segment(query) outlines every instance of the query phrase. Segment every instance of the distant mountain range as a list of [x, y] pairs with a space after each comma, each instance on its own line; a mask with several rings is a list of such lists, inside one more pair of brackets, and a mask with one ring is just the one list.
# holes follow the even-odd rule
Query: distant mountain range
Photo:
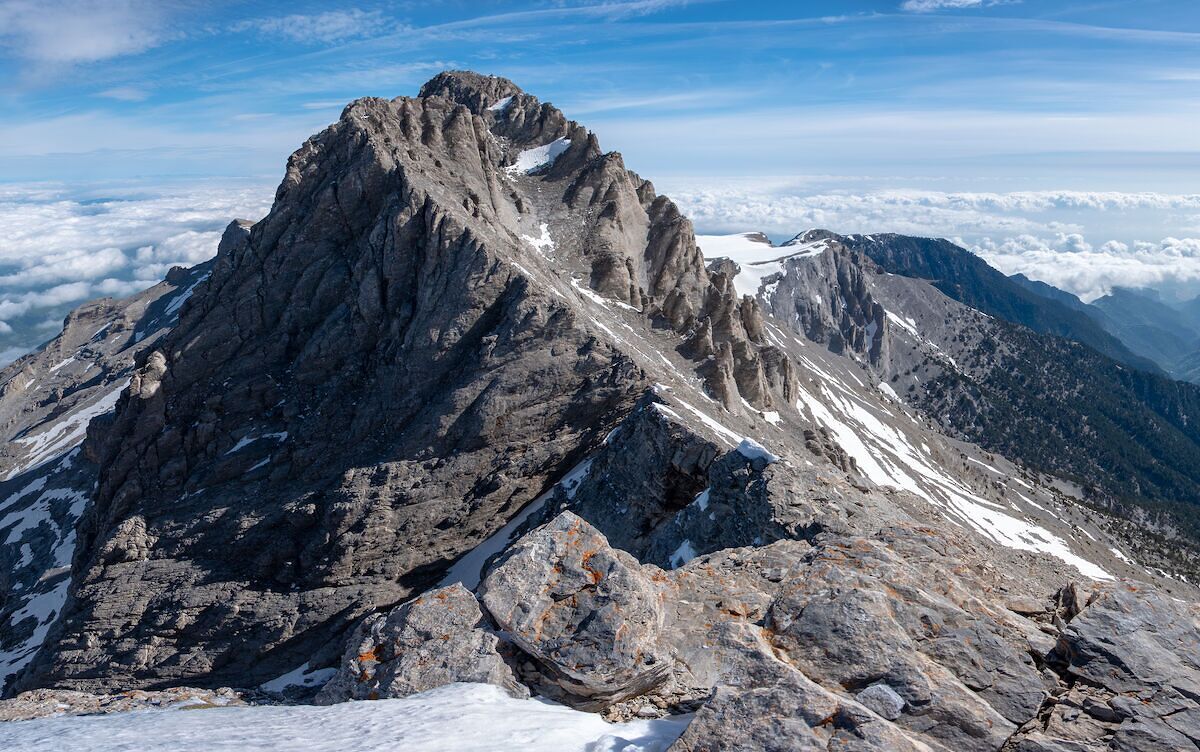
[[[1176, 379], [1200, 383], [1200, 297], [1181, 301], [1166, 301], [1153, 289], [1116, 287], [1108, 294], [1087, 304], [1071, 294], [1017, 273], [1008, 279], [1043, 297], [1080, 312], [1117, 340], [1138, 358], [1151, 361], [1158, 369]], [[1080, 341], [1086, 341], [1075, 336], [1064, 335]]]

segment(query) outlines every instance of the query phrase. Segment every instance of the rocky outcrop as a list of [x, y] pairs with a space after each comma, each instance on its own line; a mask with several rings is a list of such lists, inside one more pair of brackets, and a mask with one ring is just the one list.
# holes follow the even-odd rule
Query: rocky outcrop
[[646, 561], [648, 549], [660, 534], [659, 529], [692, 503], [708, 486], [708, 474], [721, 449], [716, 443], [699, 435], [674, 417], [661, 399], [651, 393], [643, 397], [635, 409], [607, 438], [591, 458], [587, 474], [571, 490], [560, 489], [556, 492], [554, 509], [569, 509], [601, 532], [612, 546]]
[[823, 242], [822, 252], [814, 256], [815, 250], [802, 252], [802, 258], [782, 262], [782, 271], [769, 282], [770, 291], [757, 296], [767, 313], [813, 341], [825, 344], [832, 352], [862, 359], [874, 368], [886, 370], [890, 364], [890, 343], [887, 333], [889, 325], [884, 307], [871, 295], [870, 272], [875, 270], [874, 264], [864, 256], [849, 249], [834, 237], [825, 238], [815, 235], [807, 235], [780, 246], [780, 255], [785, 256], [789, 251]]
[[137, 348], [157, 342], [174, 324], [191, 293], [210, 271], [208, 263], [192, 269], [173, 268], [162, 283], [123, 300], [107, 298], [81, 305], [64, 319], [62, 332], [36, 352], [23, 357], [0, 371], [0, 691], [15, 673], [30, 662], [62, 608], [69, 583], [69, 571], [76, 544], [75, 528], [97, 479], [98, 468], [79, 449], [90, 422], [103, 423], [132, 375]]
[[528, 690], [517, 681], [501, 653], [506, 647], [486, 624], [476, 598], [459, 584], [427, 592], [387, 613], [368, 616], [355, 630], [348, 642], [337, 673], [322, 689], [315, 700], [320, 705], [352, 700], [382, 699], [402, 697], [454, 682], [472, 682], [498, 685], [514, 697], [528, 697]]
[[643, 694], [665, 680], [671, 668], [659, 640], [663, 617], [660, 591], [653, 578], [629, 554], [612, 549], [601, 534], [577, 516], [566, 511], [546, 525], [522, 538], [495, 566], [481, 584], [478, 595], [507, 637], [541, 664], [547, 680], [582, 708], [601, 708], [628, 697]]
[[724, 454], [709, 468], [707, 485], [690, 504], [657, 530], [647, 551], [646, 560], [667, 568], [674, 568], [697, 556], [725, 549], [765, 545], [781, 539], [805, 540], [826, 529], [840, 527], [838, 508], [818, 508], [808, 497], [794, 473], [776, 470], [771, 463], [758, 456], [748, 456], [736, 450]]
[[928, 747], [906, 735], [860, 704], [834, 695], [798, 674], [771, 685], [749, 688], [719, 687], [668, 752], [825, 752], [829, 750], [886, 750], [898, 752], [924, 752]]

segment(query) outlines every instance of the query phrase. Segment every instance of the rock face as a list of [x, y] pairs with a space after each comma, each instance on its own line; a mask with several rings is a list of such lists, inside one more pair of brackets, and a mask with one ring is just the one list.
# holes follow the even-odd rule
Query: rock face
[[669, 752], [793, 752], [849, 749], [862, 750], [894, 750], [898, 752], [917, 752], [929, 748], [908, 737], [862, 705], [840, 698], [798, 675], [769, 686], [746, 689], [719, 687]]
[[[870, 272], [875, 270], [874, 264], [860, 254], [850, 250], [835, 238], [823, 238], [803, 236], [781, 245], [779, 251], [782, 256], [791, 251], [802, 252], [804, 263], [784, 263], [782, 272], [768, 283], [770, 292], [760, 298], [767, 313], [804, 335], [811, 341], [826, 344], [831, 351], [862, 358], [875, 368], [886, 370], [890, 357], [890, 339], [886, 336], [889, 325], [884, 307], [871, 295]], [[825, 251], [811, 257], [810, 246], [819, 245]]]
[[588, 472], [570, 492], [560, 488], [554, 500], [556, 509], [568, 508], [600, 531], [612, 546], [646, 560], [648, 549], [660, 537], [659, 528], [694, 501], [708, 487], [707, 475], [722, 447], [692, 431], [671, 416], [666, 405], [656, 396], [649, 394], [642, 399], [634, 410], [613, 432], [591, 458]]
[[182, 687], [174, 687], [160, 691], [144, 691], [138, 690], [111, 695], [103, 695], [71, 690], [33, 690], [5, 700], [0, 700], [0, 722], [29, 720], [53, 716], [91, 715], [153, 710], [192, 709], [246, 705], [245, 699], [229, 687], [213, 690]]
[[337, 674], [315, 698], [320, 705], [355, 700], [397, 698], [458, 681], [499, 685], [515, 697], [528, 697], [528, 690], [517, 681], [498, 649], [501, 640], [485, 626], [483, 615], [473, 594], [459, 584], [430, 591], [388, 613], [368, 616], [355, 630], [348, 642]]
[[562, 692], [581, 699], [580, 707], [602, 707], [627, 697], [643, 694], [665, 680], [671, 667], [659, 643], [663, 614], [658, 586], [629, 554], [612, 549], [598, 531], [568, 511], [519, 541], [480, 584], [479, 596], [501, 629], [519, 647], [540, 662], [550, 680]]
[[408, 599], [432, 584], [451, 562], [488, 536], [574, 463], [625, 415], [665, 365], [636, 340], [666, 336], [703, 366], [712, 391], [735, 409], [789, 399], [791, 363], [763, 339], [754, 305], [738, 301], [726, 279], [707, 273], [687, 220], [582, 127], [501, 79], [454, 73], [434, 78], [418, 98], [361, 99], [293, 155], [270, 214], [251, 229], [230, 227], [207, 282], [198, 288], [172, 334], [138, 356], [138, 370], [110, 425], [90, 438], [85, 452], [102, 468], [94, 503], [80, 526], [71, 596], [48, 649], [29, 671], [24, 686], [137, 686], [164, 682], [255, 683], [280, 675], [318, 654], [321, 664], [336, 659], [326, 646], [364, 614]]

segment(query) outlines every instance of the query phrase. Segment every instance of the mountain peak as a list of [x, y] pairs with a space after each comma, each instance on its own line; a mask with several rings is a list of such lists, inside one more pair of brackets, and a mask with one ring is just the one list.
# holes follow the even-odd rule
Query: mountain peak
[[447, 98], [466, 106], [475, 112], [480, 113], [506, 99], [525, 92], [510, 80], [502, 77], [485, 75], [470, 71], [445, 71], [436, 75], [422, 86], [418, 96], [425, 98], [438, 96]]

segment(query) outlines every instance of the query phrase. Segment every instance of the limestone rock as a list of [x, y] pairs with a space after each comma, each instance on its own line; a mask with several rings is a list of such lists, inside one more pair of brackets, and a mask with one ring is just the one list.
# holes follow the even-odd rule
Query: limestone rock
[[480, 586], [479, 596], [498, 625], [513, 642], [540, 662], [555, 683], [568, 694], [582, 699], [576, 706], [600, 708], [617, 700], [641, 694], [666, 680], [671, 666], [659, 640], [664, 615], [659, 588], [631, 555], [611, 548], [601, 534], [576, 515], [566, 511], [546, 525], [524, 536], [492, 569]]
[[501, 654], [502, 645], [496, 635], [485, 626], [483, 615], [473, 594], [458, 584], [428, 592], [386, 613], [369, 615], [356, 629], [348, 642], [337, 673], [315, 698], [319, 704], [331, 704], [339, 701], [396, 698], [457, 682], [489, 683], [502, 687], [513, 697], [528, 697], [528, 690], [517, 681]]
[[769, 686], [749, 688], [718, 687], [708, 701], [669, 752], [799, 752], [837, 750], [874, 750], [894, 752], [917, 752], [929, 749], [857, 702], [840, 698], [796, 673], [788, 679]]
[[1200, 646], [1200, 614], [1196, 607], [1129, 583], [1116, 583], [1098, 590], [1064, 627], [1051, 657], [1075, 687], [1055, 704], [1041, 737], [1049, 743], [1066, 744], [1104, 739], [1117, 749], [1141, 750], [1182, 749], [1200, 745], [1200, 664], [1196, 647]]
[[885, 683], [871, 685], [854, 695], [857, 701], [887, 720], [893, 721], [900, 717], [906, 703], [890, 686]]

